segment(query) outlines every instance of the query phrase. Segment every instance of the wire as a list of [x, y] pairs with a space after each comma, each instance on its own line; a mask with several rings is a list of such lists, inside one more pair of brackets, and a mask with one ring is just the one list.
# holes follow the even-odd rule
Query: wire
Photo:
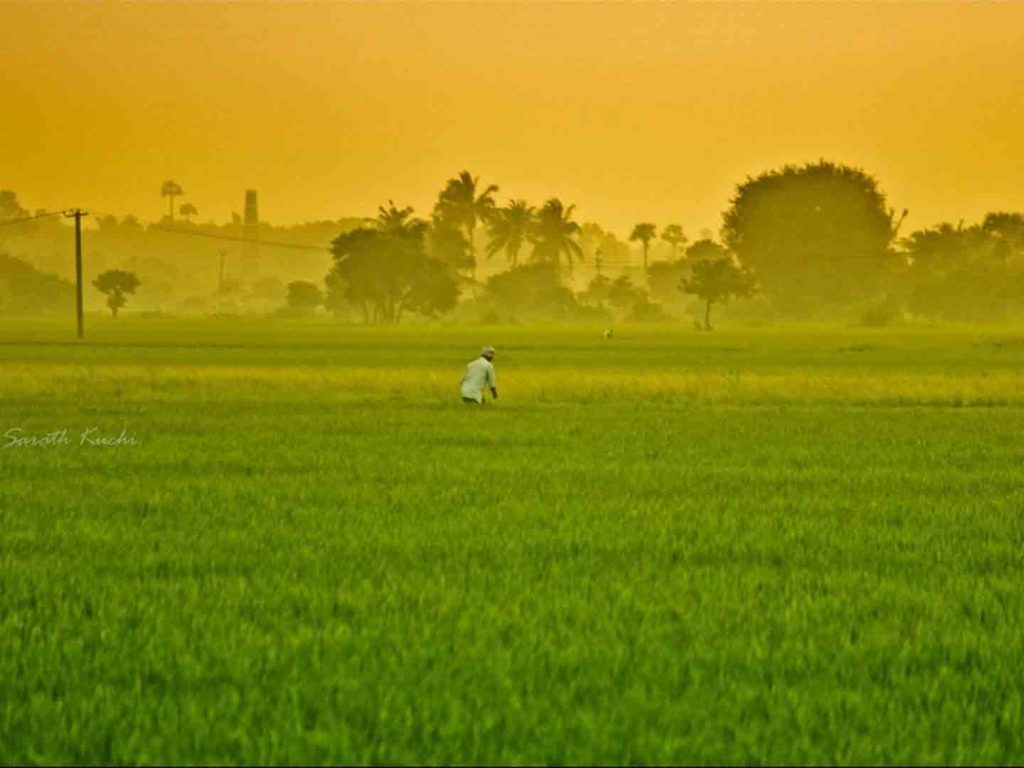
[[[205, 238], [236, 243], [260, 245], [271, 247], [330, 253], [333, 249], [324, 247], [246, 238], [241, 236], [225, 235], [185, 230], [177, 228], [167, 227], [156, 224], [149, 224], [147, 229], [174, 234]], [[51, 216], [63, 215], [63, 211], [56, 211], [25, 217], [4, 222], [0, 222], [0, 227], [22, 223]], [[601, 259], [601, 267], [635, 269], [643, 269], [643, 265], [638, 263], [612, 261]], [[98, 217], [103, 216], [117, 219], [113, 214], [92, 210], [93, 214]], [[581, 262], [579, 266], [593, 266], [593, 259], [588, 262]]]
[[53, 216], [58, 216], [64, 214], [61, 210], [54, 212], [50, 212], [38, 214], [31, 216], [0, 222], [0, 227], [8, 226], [27, 222]]
[[[186, 230], [162, 226], [157, 224], [150, 224], [146, 229], [176, 234], [207, 238], [238, 243], [248, 243], [273, 247], [288, 248], [321, 252], [332, 252], [331, 248], [246, 238], [239, 236], [224, 235]], [[601, 260], [602, 267], [622, 267], [643, 269], [643, 265], [638, 263]], [[106, 216], [114, 215], [97, 212], [97, 215]]]
[[195, 232], [151, 224], [147, 229], [182, 235], [186, 235], [239, 243], [248, 244], [264, 245], [270, 247], [286, 248], [322, 252], [331, 252], [330, 248], [289, 243], [277, 242], [246, 238], [240, 236], [220, 235], [211, 233]]
[[[286, 248], [322, 252], [331, 252], [330, 248], [275, 241], [271, 241], [248, 238], [241, 236], [226, 235], [186, 230], [173, 227], [162, 226], [156, 223], [147, 225], [142, 225], [146, 231], [153, 230], [162, 232], [244, 244], [264, 245], [270, 247]], [[107, 212], [90, 209], [97, 218], [102, 217], [117, 220], [117, 216]]]

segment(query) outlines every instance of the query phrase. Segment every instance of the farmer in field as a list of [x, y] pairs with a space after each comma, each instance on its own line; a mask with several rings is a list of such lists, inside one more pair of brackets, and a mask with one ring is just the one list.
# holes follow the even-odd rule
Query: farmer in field
[[495, 354], [495, 349], [490, 346], [485, 346], [482, 351], [481, 356], [468, 364], [461, 383], [461, 391], [463, 402], [470, 404], [483, 404], [483, 400], [485, 387], [489, 388], [494, 399], [497, 399], [496, 380], [495, 370], [492, 362]]

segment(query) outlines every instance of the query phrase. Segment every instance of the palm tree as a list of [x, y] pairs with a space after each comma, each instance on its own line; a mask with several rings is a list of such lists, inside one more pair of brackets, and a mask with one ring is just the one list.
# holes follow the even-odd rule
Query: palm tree
[[524, 200], [511, 200], [505, 208], [496, 210], [490, 219], [488, 230], [489, 242], [486, 249], [487, 257], [491, 258], [497, 252], [504, 251], [513, 267], [517, 264], [519, 253], [529, 237], [533, 227], [535, 209]]
[[186, 222], [190, 223], [191, 216], [198, 214], [198, 210], [194, 204], [190, 203], [183, 203], [179, 209], [179, 214], [185, 218]]
[[174, 218], [174, 199], [184, 193], [182, 188], [175, 180], [167, 180], [162, 183], [160, 192], [161, 196], [169, 198], [169, 217], [172, 222]]
[[532, 256], [534, 260], [559, 264], [563, 253], [566, 258], [567, 264], [571, 265], [574, 257], [583, 260], [583, 251], [576, 239], [581, 229], [579, 224], [571, 220], [575, 206], [571, 205], [566, 209], [558, 198], [549, 199], [536, 215], [531, 239], [534, 244]]
[[423, 228], [426, 224], [422, 220], [410, 218], [414, 210], [411, 206], [399, 208], [390, 199], [387, 206], [379, 206], [377, 218], [367, 219], [367, 221], [372, 223], [382, 232], [392, 234], [407, 234]]
[[656, 234], [656, 226], [652, 223], [638, 223], [634, 228], [629, 238], [630, 241], [638, 241], [642, 242], [643, 248], [643, 262], [645, 271], [648, 265], [648, 258], [649, 244]]
[[672, 257], [674, 261], [677, 257], [677, 250], [687, 242], [682, 226], [678, 224], [669, 224], [663, 230], [660, 238], [670, 244], [672, 251]]
[[495, 208], [495, 201], [493, 196], [500, 188], [495, 185], [490, 185], [478, 193], [479, 177], [474, 177], [467, 171], [462, 171], [457, 178], [450, 179], [440, 194], [434, 210], [434, 215], [436, 220], [463, 227], [469, 240], [471, 255], [475, 262], [475, 231], [478, 221], [488, 221]]

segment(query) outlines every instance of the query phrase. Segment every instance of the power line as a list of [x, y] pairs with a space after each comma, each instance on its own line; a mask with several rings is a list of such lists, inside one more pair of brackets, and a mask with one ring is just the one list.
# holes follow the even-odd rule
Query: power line
[[[270, 247], [332, 253], [332, 249], [325, 247], [247, 238], [239, 236], [194, 231], [162, 226], [158, 224], [150, 224], [145, 229], [175, 234], [243, 244], [248, 243]], [[61, 211], [44, 213], [12, 220], [0, 223], [0, 227], [23, 223], [48, 217], [63, 215]], [[643, 265], [637, 263], [602, 260], [602, 266], [611, 267], [638, 269], [643, 269]], [[117, 219], [116, 215], [103, 212], [94, 211], [94, 215]], [[588, 262], [581, 262], [580, 266], [585, 266]]]
[[[174, 227], [168, 227], [153, 223], [148, 225], [142, 225], [146, 231], [153, 230], [162, 232], [217, 240], [243, 244], [247, 243], [271, 247], [286, 248], [323, 252], [331, 252], [330, 248], [292, 243], [247, 238], [241, 235], [237, 236], [187, 230]], [[99, 211], [93, 210], [96, 216], [117, 220], [117, 216], [107, 212]]]
[[56, 212], [52, 212], [42, 213], [31, 216], [14, 219], [2, 222], [0, 222], [0, 227], [3, 227], [28, 222], [52, 216], [57, 216], [62, 215], [63, 212], [58, 211]]
[[[226, 235], [186, 230], [163, 226], [156, 224], [150, 224], [145, 228], [163, 232], [212, 239], [237, 243], [249, 243], [271, 247], [288, 248], [320, 252], [333, 252], [331, 248], [298, 244], [247, 238], [240, 236]], [[610, 261], [602, 260], [602, 266], [644, 268], [641, 263]], [[114, 217], [112, 214], [99, 213], [99, 215]]]
[[147, 229], [176, 234], [185, 235], [238, 243], [249, 243], [271, 247], [288, 248], [321, 252], [331, 252], [330, 248], [289, 243], [252, 239], [239, 236], [222, 235], [212, 233], [196, 232], [151, 224]]

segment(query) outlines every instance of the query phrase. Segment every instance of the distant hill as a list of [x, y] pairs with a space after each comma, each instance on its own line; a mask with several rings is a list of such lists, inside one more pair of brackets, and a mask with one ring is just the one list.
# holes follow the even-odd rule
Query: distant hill
[[54, 275], [42, 272], [25, 261], [0, 253], [0, 314], [12, 314], [27, 315], [69, 311], [73, 308], [74, 296], [74, 287], [72, 283]]

